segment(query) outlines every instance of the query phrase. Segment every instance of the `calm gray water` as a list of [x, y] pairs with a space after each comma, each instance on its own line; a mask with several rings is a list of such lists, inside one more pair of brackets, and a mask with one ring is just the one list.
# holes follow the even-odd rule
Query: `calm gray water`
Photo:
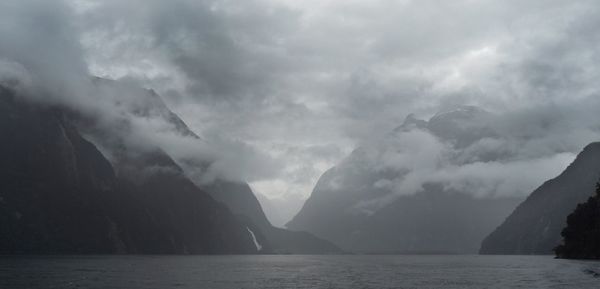
[[0, 289], [71, 288], [124, 288], [128, 289], [147, 288], [300, 288], [595, 288], [600, 288], [600, 278], [593, 272], [600, 272], [600, 262], [556, 260], [549, 256], [303, 256], [286, 255], [282, 256], [130, 256], [70, 257], [0, 257]]

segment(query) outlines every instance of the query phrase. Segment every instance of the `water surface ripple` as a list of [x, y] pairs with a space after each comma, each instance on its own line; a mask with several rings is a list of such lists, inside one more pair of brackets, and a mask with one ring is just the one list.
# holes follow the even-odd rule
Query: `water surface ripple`
[[358, 255], [336, 256], [312, 256], [282, 255], [278, 256], [118, 256], [18, 257], [0, 256], [0, 289], [75, 288], [129, 289], [154, 288], [222, 288], [226, 289], [247, 288], [441, 288], [600, 288], [600, 280], [594, 272], [600, 272], [600, 262], [564, 260], [557, 260], [549, 256], [422, 256], [386, 255], [364, 256]]

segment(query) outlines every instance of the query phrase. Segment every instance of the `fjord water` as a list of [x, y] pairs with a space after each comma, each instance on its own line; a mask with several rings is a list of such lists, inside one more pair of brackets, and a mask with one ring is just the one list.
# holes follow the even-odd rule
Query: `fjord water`
[[600, 280], [597, 273], [600, 269], [600, 262], [565, 260], [554, 259], [550, 256], [434, 256], [375, 255], [365, 256], [353, 255], [333, 256], [272, 255], [268, 256], [107, 256], [55, 257], [0, 257], [0, 288], [20, 289], [53, 288], [125, 288], [129, 289], [150, 288], [372, 288], [599, 288]]

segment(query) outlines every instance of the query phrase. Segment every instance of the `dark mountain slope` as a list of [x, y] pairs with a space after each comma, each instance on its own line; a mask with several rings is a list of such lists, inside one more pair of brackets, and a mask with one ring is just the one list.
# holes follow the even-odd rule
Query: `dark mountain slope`
[[114, 216], [107, 214], [107, 207], [111, 199], [118, 196], [118, 184], [111, 166], [92, 145], [81, 137], [74, 128], [64, 121], [60, 112], [49, 109], [39, 109], [23, 103], [7, 90], [0, 88], [0, 133], [3, 137], [0, 147], [0, 199], [1, 223], [0, 252], [7, 253], [101, 253], [121, 252], [125, 250], [123, 242], [114, 225]]
[[267, 227], [271, 225], [263, 211], [261, 206], [248, 184], [244, 183], [239, 183], [228, 181], [216, 180], [208, 186], [202, 187], [216, 200], [226, 205], [234, 213], [248, 218], [256, 225], [260, 227]]
[[504, 222], [483, 241], [480, 253], [485, 254], [551, 254], [553, 249], [560, 244], [561, 239], [560, 232], [566, 225], [567, 216], [576, 208], [577, 204], [582, 203], [593, 194], [595, 184], [600, 176], [600, 143], [592, 143], [585, 148], [568, 168], [557, 177], [546, 182], [532, 193], [524, 202], [520, 204]]
[[[147, 223], [145, 226], [133, 226], [143, 232], [135, 236], [146, 236], [136, 241], [142, 245], [141, 252], [157, 252], [164, 253], [175, 252], [197, 254], [222, 253], [256, 253], [257, 250], [245, 225], [237, 219], [227, 208], [216, 201], [185, 177], [182, 170], [163, 151], [157, 150], [121, 159], [119, 163], [119, 179], [122, 188], [131, 194], [136, 203], [140, 204], [144, 209], [143, 215], [137, 217]], [[163, 232], [157, 235], [152, 232], [156, 231]]]
[[[196, 183], [213, 198], [233, 212], [237, 220], [244, 224], [246, 236], [251, 231], [261, 248], [260, 253], [333, 253], [341, 251], [332, 244], [305, 233], [294, 232], [273, 227], [266, 217], [257, 199], [247, 183], [217, 179], [209, 184]], [[124, 136], [96, 137], [96, 141], [105, 149], [111, 152], [114, 157], [113, 161], [120, 177], [145, 186], [147, 179], [151, 181], [162, 178], [168, 173], [176, 175], [186, 175], [192, 178], [203, 173], [211, 164], [201, 160], [185, 158], [174, 160], [159, 148], [143, 149], [132, 148], [125, 140], [126, 134]], [[181, 137], [186, 137], [202, 146], [206, 145], [202, 139], [195, 134], [177, 114], [173, 113], [156, 93], [127, 83], [97, 78], [95, 82], [99, 89], [105, 92], [109, 96], [117, 96], [120, 106], [133, 116], [158, 120], [170, 125], [170, 129], [177, 132]], [[89, 131], [93, 135], [101, 135], [107, 133], [97, 130], [93, 125]], [[121, 130], [126, 131], [131, 129], [125, 120]], [[155, 186], [148, 186], [147, 191], [151, 192], [162, 184]], [[148, 179], [148, 174], [153, 176]], [[156, 174], [162, 175], [157, 178]]]
[[[63, 111], [57, 108], [41, 107], [24, 102], [9, 90], [0, 87], [0, 134], [4, 136], [0, 146], [0, 223], [0, 253], [9, 253], [235, 253], [256, 253], [256, 248], [248, 231], [226, 208], [216, 202], [183, 176], [168, 156], [158, 153], [144, 156], [143, 160], [137, 159], [128, 163], [133, 165], [122, 171], [123, 175], [117, 176], [108, 162], [93, 144], [84, 139]], [[154, 163], [162, 166], [152, 166], [153, 172], [143, 171], [135, 164]]]

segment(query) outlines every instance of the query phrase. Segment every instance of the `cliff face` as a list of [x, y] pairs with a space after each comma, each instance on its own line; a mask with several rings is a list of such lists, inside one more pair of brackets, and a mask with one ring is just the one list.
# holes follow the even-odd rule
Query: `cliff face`
[[118, 197], [118, 183], [110, 165], [92, 145], [80, 136], [74, 128], [64, 121], [59, 111], [37, 109], [20, 102], [11, 92], [0, 88], [0, 133], [3, 137], [0, 147], [0, 197], [1, 225], [0, 250], [4, 253], [80, 253], [91, 252], [106, 253], [124, 250], [122, 239], [114, 225], [115, 219], [113, 215], [108, 215], [106, 206], [112, 198]]
[[[189, 179], [186, 169], [202, 171], [208, 164], [182, 159], [183, 168], [156, 143], [144, 143], [142, 147], [126, 139], [132, 128], [128, 114], [134, 117], [158, 119], [171, 126], [171, 131], [193, 141], [202, 141], [184, 122], [165, 105], [155, 92], [105, 79], [94, 79], [95, 84], [106, 100], [118, 99], [123, 117], [111, 123], [116, 126], [98, 126], [94, 119], [75, 111], [54, 107], [42, 107], [25, 101], [10, 91], [0, 87], [0, 134], [6, 136], [0, 147], [0, 173], [0, 253], [162, 253], [169, 254], [322, 253], [341, 253], [335, 245], [306, 233], [295, 232], [273, 227], [267, 219], [250, 187], [245, 183], [218, 180], [201, 188]], [[95, 146], [110, 156], [110, 162]], [[95, 144], [85, 139], [89, 136]]]
[[203, 187], [215, 200], [227, 206], [234, 214], [238, 215], [242, 218], [247, 219], [257, 226], [263, 228], [270, 227], [271, 225], [258, 201], [249, 185], [245, 183], [219, 180], [215, 180], [214, 182]]
[[581, 259], [600, 259], [600, 184], [596, 185], [596, 194], [588, 199], [585, 203], [577, 205], [576, 210], [567, 217], [567, 226], [563, 230], [561, 234], [564, 242], [555, 249], [556, 256], [560, 258]]
[[324, 254], [343, 253], [343, 251], [329, 241], [324, 240], [306, 232], [298, 232], [280, 228], [274, 227], [266, 217], [257, 198], [248, 184], [218, 180], [204, 188], [209, 192], [213, 198], [227, 206], [236, 216], [240, 220], [246, 224], [255, 234], [258, 240], [263, 247], [264, 252], [274, 253], [297, 254]]
[[131, 229], [136, 230], [132, 237], [140, 253], [168, 253], [172, 252], [196, 254], [229, 253], [258, 253], [258, 249], [254, 246], [252, 235], [248, 232], [247, 227], [232, 214], [227, 208], [211, 198], [209, 194], [199, 188], [184, 176], [183, 172], [170, 157], [160, 150], [156, 150], [128, 158], [120, 162], [119, 180], [122, 189], [130, 194], [134, 202], [144, 209], [136, 214], [128, 217], [138, 219], [138, 224], [132, 224]]
[[557, 177], [546, 182], [532, 193], [524, 202], [520, 204], [506, 220], [482, 242], [480, 253], [485, 254], [552, 254], [553, 250], [561, 241], [561, 231], [566, 225], [567, 216], [576, 208], [577, 204], [581, 203], [588, 199], [594, 192], [594, 186], [600, 176], [600, 143], [592, 143], [585, 148], [568, 168]]
[[[304, 232], [296, 232], [274, 227], [269, 221], [256, 197], [247, 183], [224, 180], [218, 178], [208, 184], [197, 180], [196, 185], [218, 203], [232, 212], [236, 220], [245, 227], [245, 236], [250, 232], [257, 242], [261, 253], [290, 253], [309, 254], [338, 253], [343, 252], [331, 243]], [[120, 136], [112, 136], [108, 138], [97, 138], [97, 142], [110, 152], [120, 177], [132, 183], [143, 183], [145, 196], [138, 198], [143, 202], [148, 202], [148, 198], [155, 199], [158, 204], [166, 203], [171, 199], [165, 199], [161, 192], [155, 192], [156, 188], [163, 188], [168, 191], [173, 191], [164, 185], [169, 183], [163, 180], [157, 184], [156, 180], [170, 175], [171, 182], [177, 182], [176, 188], [190, 188], [189, 179], [180, 177], [186, 174], [192, 181], [205, 172], [211, 163], [200, 160], [183, 157], [173, 159], [159, 147], [141, 152], [133, 148]], [[182, 119], [168, 108], [159, 96], [153, 91], [115, 81], [97, 78], [94, 83], [109, 96], [118, 94], [118, 98], [127, 113], [137, 117], [159, 119], [170, 126], [170, 131], [200, 146], [205, 145], [200, 137], [188, 127]], [[162, 224], [166, 229], [185, 222], [173, 219], [173, 224]], [[182, 198], [182, 202], [198, 196], [197, 192]], [[237, 238], [219, 241], [224, 244]], [[124, 130], [128, 130], [128, 124], [123, 123]], [[159, 205], [154, 207], [162, 214]], [[210, 208], [197, 208], [206, 211]], [[98, 131], [89, 132], [97, 135]]]
[[257, 249], [246, 227], [241, 223], [226, 209], [184, 177], [169, 157], [160, 153], [147, 154], [129, 164], [153, 164], [152, 171], [137, 170], [133, 165], [128, 173], [116, 175], [110, 163], [93, 145], [83, 137], [61, 109], [38, 106], [24, 102], [7, 89], [0, 88], [0, 134], [4, 136], [0, 146], [0, 210], [0, 253], [188, 253], [256, 253]]
[[[224, 180], [218, 178], [208, 184], [202, 181], [202, 176], [211, 165], [208, 161], [190, 158], [186, 155], [178, 155], [178, 159], [172, 159], [163, 149], [173, 149], [173, 147], [149, 147], [147, 143], [144, 150], [140, 150], [126, 141], [127, 136], [114, 135], [101, 138], [96, 137], [96, 141], [113, 156], [113, 161], [119, 177], [131, 183], [144, 186], [143, 196], [139, 198], [142, 203], [154, 199], [157, 204], [167, 203], [172, 199], [165, 199], [162, 192], [157, 192], [156, 188], [163, 188], [168, 191], [172, 189], [164, 186], [170, 182], [163, 180], [157, 184], [156, 179], [163, 179], [168, 176], [175, 187], [184, 188], [192, 187], [188, 180], [196, 180], [196, 185], [222, 206], [232, 212], [236, 221], [244, 226], [244, 235], [219, 241], [220, 244], [226, 244], [240, 238], [244, 239], [250, 234], [253, 242], [257, 242], [254, 249], [259, 249], [259, 253], [302, 253], [317, 254], [342, 252], [338, 248], [329, 242], [315, 237], [307, 233], [293, 232], [283, 229], [273, 227], [266, 217], [257, 199], [247, 183]], [[170, 110], [156, 93], [130, 84], [97, 78], [94, 83], [109, 99], [116, 96], [124, 113], [136, 118], [159, 120], [168, 127], [169, 132], [177, 134], [180, 138], [199, 146], [206, 146], [205, 141], [189, 128], [181, 118]], [[195, 198], [206, 197], [205, 193], [189, 192], [187, 196], [182, 198], [181, 203]], [[170, 223], [160, 224], [166, 228], [176, 227], [186, 223], [175, 219]], [[92, 126], [86, 126], [91, 135], [106, 134], [105, 132], [99, 131]], [[162, 206], [149, 204], [160, 214], [165, 214], [161, 210]], [[129, 129], [129, 125], [126, 120], [120, 123], [125, 131]], [[180, 216], [184, 212], [176, 211], [176, 218], [185, 219]], [[162, 219], [174, 219], [171, 213]], [[196, 208], [202, 211], [210, 211], [210, 208]], [[211, 224], [204, 224], [207, 230], [214, 230], [207, 226]], [[180, 189], [186, 195], [187, 189]], [[189, 177], [184, 179], [183, 174]]]

